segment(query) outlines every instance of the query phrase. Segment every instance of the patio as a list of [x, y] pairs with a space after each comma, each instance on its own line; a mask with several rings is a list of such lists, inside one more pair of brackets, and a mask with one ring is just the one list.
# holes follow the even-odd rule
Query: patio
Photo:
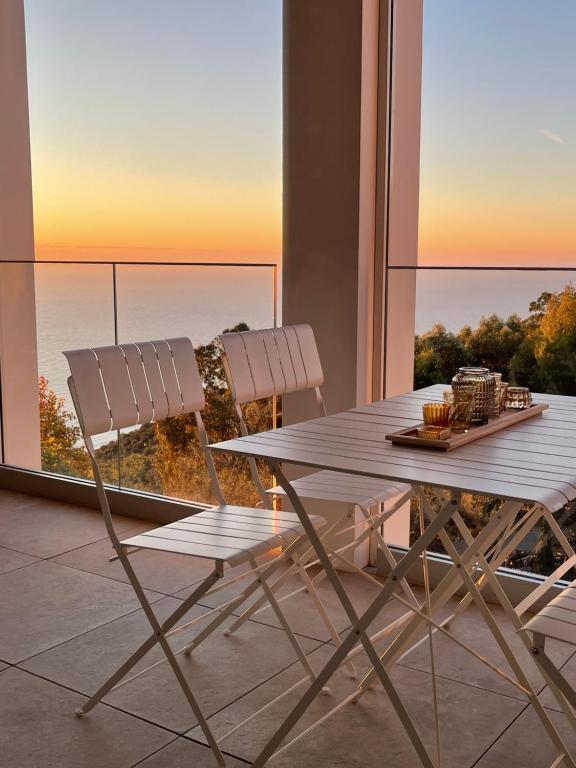
[[[72, 712], [137, 644], [146, 628], [142, 613], [118, 563], [109, 563], [111, 549], [100, 515], [92, 510], [3, 491], [0, 496], [0, 685], [1, 749], [5, 766], [74, 768], [213, 765], [212, 754], [204, 745], [182, 694], [165, 664], [109, 695], [88, 717], [78, 720]], [[552, 755], [549, 741], [519, 692], [447, 640], [436, 638], [445, 766], [541, 768]], [[237, 635], [227, 638], [218, 632], [190, 658], [179, 656], [217, 735], [221, 735], [302, 677], [292, 651], [270, 611], [258, 614]], [[279, 766], [316, 766], [417, 765], [416, 757], [382, 690], [377, 686], [357, 705], [350, 705], [270, 763]], [[181, 556], [150, 552], [131, 558], [160, 617], [170, 613], [208, 566]], [[426, 742], [431, 746], [434, 738], [428, 649], [424, 643], [398, 665], [392, 675]], [[230, 767], [250, 762], [294, 700], [289, 696], [222, 742]], [[288, 615], [313, 665], [318, 668], [329, 652], [326, 633], [305, 594], [291, 600]], [[505, 669], [491, 636], [471, 608], [452, 630]], [[343, 670], [331, 682], [331, 694], [318, 698], [297, 730], [301, 730], [351, 690], [352, 681]], [[541, 697], [570, 746], [576, 751], [576, 737], [540, 681]], [[372, 599], [370, 586], [356, 575], [342, 575], [358, 609]], [[348, 625], [327, 582], [321, 592], [341, 631]], [[553, 660], [576, 673], [576, 662], [568, 645], [555, 644]], [[119, 531], [134, 533], [153, 526], [132, 518], [115, 518]], [[533, 681], [540, 677], [520, 642], [513, 641]], [[389, 604], [378, 621], [382, 623], [403, 611], [398, 604]], [[202, 623], [172, 639], [181, 648]], [[206, 601], [208, 608], [229, 597], [229, 590]], [[151, 651], [146, 666], [160, 658], [158, 651]], [[365, 658], [357, 657], [360, 672], [368, 666]]]

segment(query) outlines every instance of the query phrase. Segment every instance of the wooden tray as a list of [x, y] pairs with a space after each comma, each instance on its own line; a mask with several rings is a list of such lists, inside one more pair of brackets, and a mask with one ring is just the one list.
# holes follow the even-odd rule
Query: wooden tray
[[473, 442], [481, 438], [500, 431], [521, 422], [541, 414], [548, 408], [548, 404], [532, 404], [528, 409], [515, 411], [511, 410], [503, 412], [499, 417], [490, 420], [486, 425], [472, 426], [468, 432], [454, 434], [447, 440], [438, 440], [419, 437], [417, 431], [423, 424], [418, 425], [386, 435], [386, 439], [395, 444], [436, 449], [436, 450], [449, 451]]

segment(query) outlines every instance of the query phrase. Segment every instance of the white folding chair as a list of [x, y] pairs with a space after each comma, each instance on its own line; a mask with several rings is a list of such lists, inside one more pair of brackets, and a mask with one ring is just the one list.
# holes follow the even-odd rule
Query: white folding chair
[[[191, 341], [187, 338], [163, 340], [69, 351], [65, 353], [71, 372], [68, 382], [93, 470], [98, 497], [108, 534], [152, 629], [152, 633], [139, 647], [75, 714], [85, 715], [111, 690], [143, 673], [138, 673], [127, 680], [126, 676], [142, 657], [159, 643], [200, 725], [218, 763], [225, 766], [224, 758], [176, 658], [177, 653], [191, 651], [260, 587], [272, 606], [308, 678], [315, 677], [310, 664], [288, 623], [268, 583], [270, 576], [303, 546], [308, 547], [297, 515], [289, 512], [273, 513], [269, 510], [230, 506], [225, 503], [210, 452], [200, 411], [204, 406], [204, 394]], [[188, 413], [194, 413], [214, 493], [220, 504], [194, 515], [121, 541], [115, 530], [92, 439], [96, 435]], [[156, 617], [127, 555], [137, 550], [159, 550], [213, 560], [214, 572], [197, 584], [189, 597], [162, 623]], [[237, 566], [248, 562], [252, 568], [238, 578], [255, 575], [250, 584], [240, 595], [208, 613], [217, 617], [181, 650], [174, 652], [168, 641], [169, 636], [195, 623], [198, 619], [176, 628], [176, 624], [205, 595], [220, 588], [213, 586], [223, 578], [225, 566]], [[285, 547], [283, 555], [259, 566], [255, 558], [279, 546]], [[324, 520], [316, 516], [314, 526], [323, 526]]]
[[576, 692], [568, 680], [556, 666], [547, 654], [546, 649], [546, 641], [550, 639], [562, 641], [576, 648], [576, 581], [574, 581], [539, 612], [526, 622], [521, 631], [530, 633], [532, 639], [531, 650], [534, 658], [542, 673], [549, 685], [552, 692], [572, 721], [575, 725], [574, 714], [576, 710]]
[[[320, 387], [324, 384], [324, 376], [312, 328], [307, 323], [271, 329], [223, 334], [219, 337], [223, 348], [223, 361], [242, 435], [248, 435], [248, 430], [241, 407], [251, 401], [306, 390], [314, 390], [320, 417], [327, 414]], [[411, 493], [410, 485], [390, 481], [370, 480], [351, 475], [324, 470], [313, 473], [290, 483], [301, 500], [322, 500], [338, 504], [357, 505], [366, 524], [361, 533], [345, 546], [329, 549], [330, 556], [367, 579], [373, 579], [345, 556], [344, 552], [358, 547], [372, 535], [376, 540], [389, 566], [393, 568], [397, 564], [381, 533], [381, 525], [409, 500]], [[295, 570], [299, 571], [306, 586], [282, 598], [286, 599], [306, 588], [317, 603], [319, 599], [313, 588], [314, 582], [324, 577], [323, 570], [311, 581], [307, 575], [300, 556], [296, 556], [294, 565], [271, 586], [276, 591]], [[261, 481], [255, 461], [250, 459], [250, 467], [253, 479], [265, 504], [271, 507], [271, 497], [285, 493], [280, 486], [266, 490]], [[358, 525], [353, 521], [343, 528], [349, 513], [345, 512], [321, 533], [324, 540], [335, 532], [357, 531]], [[227, 631], [234, 632], [245, 621], [257, 612], [265, 608], [265, 600], [259, 599], [252, 604]], [[403, 579], [401, 587], [414, 606], [419, 604], [407, 582]], [[329, 628], [334, 638], [334, 629]]]

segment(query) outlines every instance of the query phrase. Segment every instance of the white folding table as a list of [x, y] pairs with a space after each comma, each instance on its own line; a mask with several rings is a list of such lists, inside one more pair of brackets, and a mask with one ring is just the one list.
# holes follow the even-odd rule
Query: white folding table
[[[446, 630], [434, 620], [434, 615], [463, 585], [466, 593], [455, 612], [474, 602], [497, 641], [514, 674], [513, 684], [526, 694], [558, 752], [553, 765], [576, 767], [481, 594], [487, 584], [517, 628], [522, 627], [521, 616], [565, 573], [576, 564], [576, 556], [554, 515], [576, 498], [576, 398], [535, 394], [534, 401], [550, 403], [544, 414], [447, 453], [390, 444], [385, 435], [422, 421], [422, 403], [441, 400], [444, 386], [438, 385], [333, 415], [213, 445], [211, 449], [267, 460], [295, 509], [353, 627], [252, 765], [260, 768], [279, 751], [284, 740], [339, 666], [363, 648], [373, 667], [349, 697], [332, 711], [357, 698], [378, 678], [392, 701], [423, 767], [438, 768], [441, 758], [436, 697], [437, 755], [432, 759], [390, 679], [390, 667], [428, 634], [432, 651], [432, 632]], [[282, 470], [283, 463], [356, 474], [362, 476], [410, 483], [419, 501], [421, 530], [418, 538], [390, 573], [368, 610], [358, 616], [304, 507]], [[565, 561], [517, 607], [512, 606], [495, 573], [534, 526], [543, 521], [550, 526], [566, 556]], [[427, 583], [426, 550], [438, 536], [453, 564], [434, 590], [426, 589], [426, 599], [421, 606], [408, 605], [401, 631], [383, 652], [378, 653], [367, 629], [388, 600], [398, 596], [398, 586], [414, 564], [422, 561]], [[470, 493], [502, 500], [479, 533], [474, 537], [461, 516], [461, 493]], [[449, 523], [456, 528], [466, 547], [458, 551], [446, 530]], [[576, 727], [572, 710], [565, 712]]]

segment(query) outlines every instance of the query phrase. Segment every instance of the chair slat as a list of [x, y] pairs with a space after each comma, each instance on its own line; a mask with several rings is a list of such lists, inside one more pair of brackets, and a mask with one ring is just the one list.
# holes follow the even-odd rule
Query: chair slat
[[192, 343], [189, 338], [177, 338], [166, 340], [170, 346], [179, 384], [185, 412], [189, 412], [203, 409], [205, 402], [204, 392]]
[[538, 614], [524, 626], [524, 629], [533, 632], [565, 642], [576, 645], [576, 627], [572, 624], [547, 616]]
[[158, 421], [168, 417], [169, 413], [169, 406], [168, 401], [160, 371], [156, 350], [154, 346], [150, 341], [136, 344], [140, 350], [142, 357], [144, 369], [152, 399], [154, 414], [154, 419]]
[[543, 608], [538, 615], [541, 617], [547, 617], [557, 619], [575, 627], [575, 634], [576, 632], [576, 612], [570, 608], [564, 608], [566, 607], [551, 604]]
[[171, 418], [182, 414], [184, 410], [184, 406], [179, 384], [176, 374], [172, 356], [171, 348], [166, 340], [160, 340], [152, 342], [156, 350], [160, 372], [168, 405], [168, 414]]
[[149, 422], [153, 417], [153, 405], [144, 370], [143, 363], [140, 351], [135, 344], [124, 344], [122, 347], [126, 360], [138, 411], [138, 423], [143, 424]]
[[275, 384], [271, 373], [270, 366], [263, 339], [260, 333], [247, 332], [240, 335], [245, 348], [245, 352], [247, 360], [254, 386], [255, 399], [259, 399], [271, 396], [276, 393]]
[[285, 393], [296, 391], [299, 387], [293, 362], [291, 356], [287, 338], [283, 329], [274, 329], [274, 335], [278, 352], [279, 362], [282, 368], [285, 384]]
[[138, 412], [131, 382], [123, 350], [118, 346], [110, 346], [108, 347], [100, 347], [93, 350], [98, 359], [111, 416], [113, 429], [120, 429], [131, 426], [138, 422]]
[[133, 343], [64, 352], [69, 362], [78, 397], [79, 411], [83, 415], [84, 431], [87, 436], [162, 419], [202, 409], [205, 403], [203, 387], [199, 373], [193, 346], [190, 338], [181, 338]]
[[311, 327], [305, 324], [301, 324], [293, 327], [298, 340], [299, 347], [305, 369], [308, 386], [322, 386], [324, 379], [321, 363], [315, 338]]
[[267, 329], [260, 332], [264, 345], [271, 374], [274, 384], [274, 389], [275, 393], [280, 394], [287, 391], [287, 383], [281, 363], [276, 337], [277, 337], [277, 329]]
[[79, 409], [79, 417], [83, 425], [84, 433], [89, 436], [107, 432], [112, 428], [112, 421], [104, 388], [102, 382], [98, 360], [94, 352], [90, 349], [84, 349], [63, 352], [67, 359], [75, 386]]
[[224, 334], [220, 338], [224, 348], [231, 387], [235, 401], [241, 404], [254, 400], [288, 393], [322, 385], [324, 378], [312, 328], [308, 325], [302, 324], [279, 328], [228, 334]]
[[256, 392], [254, 382], [252, 377], [244, 343], [240, 333], [223, 334], [220, 338], [225, 351], [227, 365], [229, 373], [230, 384], [235, 401], [241, 404], [256, 399]]
[[289, 353], [296, 379], [296, 389], [300, 390], [310, 387], [308, 381], [296, 330], [293, 326], [286, 326], [280, 329], [285, 335], [288, 347]]

